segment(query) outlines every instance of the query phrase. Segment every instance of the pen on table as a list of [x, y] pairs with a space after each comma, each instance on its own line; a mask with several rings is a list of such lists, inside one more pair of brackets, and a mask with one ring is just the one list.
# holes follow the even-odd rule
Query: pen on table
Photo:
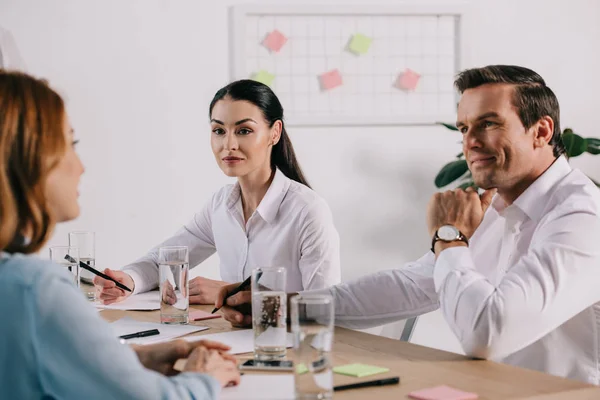
[[[251, 276], [250, 276], [245, 280], [236, 288], [223, 299], [223, 304], [225, 304], [227, 299], [228, 298], [238, 293], [246, 288], [250, 285], [251, 281]], [[213, 314], [220, 309], [220, 307], [216, 308], [215, 307], [211, 313], [212, 314]], [[261, 278], [262, 273], [260, 271], [257, 275], [257, 280]]]
[[[122, 289], [131, 292], [133, 291], [126, 286], [105, 274], [101, 272], [81, 261], [80, 260], [79, 265], [80, 267], [90, 272], [107, 280], [114, 282], [116, 286]], [[69, 255], [65, 255], [65, 259], [66, 259], [71, 262], [75, 262], [75, 259], [73, 258]]]
[[377, 386], [381, 386], [388, 385], [397, 384], [401, 381], [399, 377], [393, 377], [391, 378], [387, 378], [376, 380], [356, 383], [352, 384], [335, 386], [333, 391], [339, 391], [358, 388]]
[[155, 335], [159, 335], [161, 333], [156, 329], [150, 329], [152, 330], [148, 330], [124, 335], [118, 337], [121, 339], [126, 339], [139, 338], [151, 336]]

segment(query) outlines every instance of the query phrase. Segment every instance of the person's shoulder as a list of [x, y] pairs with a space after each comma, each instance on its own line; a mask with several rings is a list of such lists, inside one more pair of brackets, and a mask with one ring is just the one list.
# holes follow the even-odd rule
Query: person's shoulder
[[235, 183], [225, 185], [213, 193], [210, 203], [212, 208], [217, 208], [227, 202], [230, 198], [232, 194], [235, 190], [239, 190], [237, 183]]
[[600, 190], [591, 179], [578, 169], [573, 169], [560, 183], [553, 194], [555, 201], [555, 207], [564, 209], [570, 212], [575, 212], [579, 211], [593, 214], [600, 218]]
[[322, 209], [328, 210], [329, 208], [326, 201], [315, 191], [307, 186], [294, 180], [290, 180], [290, 184], [284, 201], [289, 202], [295, 209], [304, 209], [308, 210], [315, 209], [317, 210]]
[[6, 279], [16, 284], [30, 287], [41, 281], [46, 281], [49, 279], [65, 279], [60, 268], [50, 261], [41, 259], [33, 255], [13, 254], [11, 255], [4, 255], [0, 260], [0, 275]]

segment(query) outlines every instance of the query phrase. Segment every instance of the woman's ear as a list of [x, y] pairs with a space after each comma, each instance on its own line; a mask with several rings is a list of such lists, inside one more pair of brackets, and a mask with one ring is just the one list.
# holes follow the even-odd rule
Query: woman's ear
[[279, 141], [280, 140], [283, 128], [283, 122], [280, 120], [276, 120], [278, 121], [275, 121], [271, 129], [271, 145], [275, 146]]

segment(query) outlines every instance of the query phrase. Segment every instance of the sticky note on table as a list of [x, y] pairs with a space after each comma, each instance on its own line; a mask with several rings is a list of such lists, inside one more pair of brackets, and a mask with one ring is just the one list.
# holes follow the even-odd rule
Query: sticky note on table
[[295, 373], [299, 375], [304, 374], [308, 372], [308, 368], [307, 367], [304, 363], [300, 363], [295, 366], [296, 371], [297, 372]]
[[389, 372], [388, 368], [379, 367], [370, 365], [356, 363], [335, 367], [333, 368], [333, 372], [339, 374], [357, 377], [364, 377], [373, 375], [381, 373]]
[[284, 46], [288, 39], [284, 34], [277, 30], [273, 30], [267, 35], [263, 41], [263, 45], [273, 52], [279, 52], [283, 46]]
[[458, 390], [448, 386], [443, 385], [435, 387], [412, 392], [408, 394], [409, 399], [410, 398], [421, 400], [474, 400], [478, 398], [478, 395], [475, 393], [466, 392]]
[[358, 55], [367, 53], [372, 43], [372, 39], [362, 34], [354, 34], [349, 44], [349, 50], [354, 53]]
[[342, 85], [342, 77], [338, 69], [334, 69], [321, 75], [319, 77], [322, 90], [330, 90]]
[[275, 75], [268, 72], [268, 71], [264, 70], [260, 70], [260, 71], [253, 75], [252, 79], [268, 86], [270, 86], [273, 82], [275, 78]]
[[195, 310], [189, 312], [189, 320], [194, 321], [204, 320], [216, 318], [220, 318], [222, 316], [218, 314], [212, 314], [208, 312], [201, 310]]
[[407, 68], [404, 72], [400, 74], [396, 82], [397, 87], [403, 90], [415, 90], [420, 79], [420, 74], [412, 70]]

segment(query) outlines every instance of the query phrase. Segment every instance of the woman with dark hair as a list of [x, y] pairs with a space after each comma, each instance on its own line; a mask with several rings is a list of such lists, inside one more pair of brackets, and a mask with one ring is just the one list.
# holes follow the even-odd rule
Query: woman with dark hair
[[[0, 375], [0, 399], [217, 399], [221, 387], [239, 383], [239, 373], [233, 356], [222, 353], [229, 347], [213, 342], [190, 343], [182, 340], [145, 346], [129, 346], [121, 344], [111, 328], [89, 304], [74, 284], [72, 276], [63, 268], [33, 255], [47, 242], [57, 223], [74, 219], [79, 215], [78, 194], [79, 181], [84, 169], [74, 147], [76, 143], [61, 97], [44, 82], [23, 74], [0, 71], [0, 292], [2, 296], [0, 311], [4, 321], [0, 326], [0, 365], [4, 366]], [[177, 375], [174, 365], [177, 360], [188, 357], [184, 373]]]
[[[159, 274], [157, 260], [159, 246], [184, 245], [189, 247], [191, 268], [217, 252], [219, 256], [222, 282], [199, 277], [191, 280], [189, 290], [191, 304], [214, 304], [219, 288], [226, 284], [246, 279], [256, 267], [285, 267], [287, 271], [287, 291], [296, 291], [329, 287], [340, 282], [339, 238], [327, 203], [311, 189], [302, 172], [283, 122], [283, 108], [275, 94], [268, 86], [252, 80], [240, 80], [227, 85], [216, 93], [210, 105], [211, 146], [218, 165], [227, 176], [237, 177], [237, 183], [223, 187], [194, 219], [173, 236], [150, 251], [146, 256], [118, 271], [108, 269], [104, 272], [129, 287], [134, 287], [133, 294], [157, 288]], [[96, 277], [94, 283], [101, 287], [100, 298], [107, 304], [119, 301], [129, 294], [121, 290], [112, 282]]]

